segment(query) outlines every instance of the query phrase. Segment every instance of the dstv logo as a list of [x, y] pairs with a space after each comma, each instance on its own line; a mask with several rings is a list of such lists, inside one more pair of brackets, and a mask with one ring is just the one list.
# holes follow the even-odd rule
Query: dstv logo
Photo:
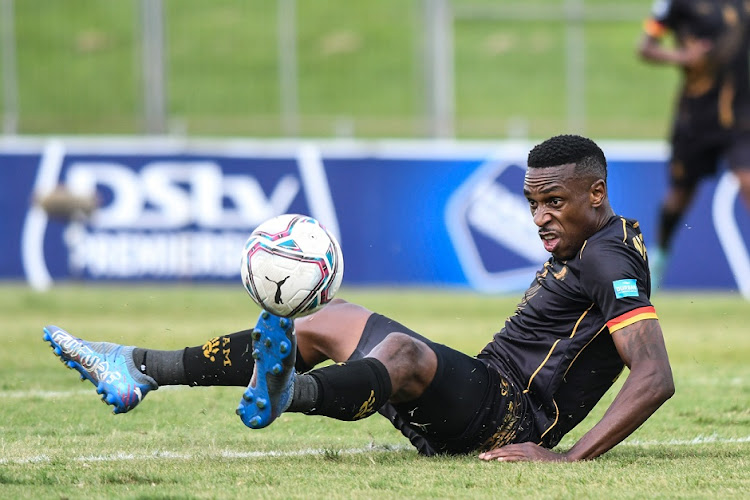
[[68, 169], [65, 184], [71, 192], [80, 195], [98, 195], [105, 198], [102, 205], [93, 215], [89, 223], [93, 229], [178, 229], [194, 225], [203, 228], [224, 229], [253, 227], [274, 215], [287, 212], [302, 188], [297, 175], [283, 175], [267, 195], [255, 177], [248, 175], [225, 175], [217, 163], [210, 161], [157, 161], [148, 163], [137, 171], [127, 165], [105, 162], [74, 162]]
[[139, 141], [113, 143], [111, 150], [129, 153], [110, 152], [109, 144], [99, 144], [97, 150], [107, 153], [80, 153], [68, 157], [64, 141], [53, 140], [48, 143], [42, 156], [33, 191], [41, 199], [62, 185], [72, 194], [81, 197], [97, 196], [100, 204], [86, 220], [72, 219], [62, 228], [48, 225], [48, 214], [39, 206], [31, 206], [24, 223], [21, 248], [24, 270], [28, 280], [36, 289], [46, 289], [53, 283], [46, 259], [61, 259], [60, 251], [47, 255], [45, 240], [53, 240], [51, 247], [68, 250], [64, 257], [69, 275], [99, 279], [186, 278], [226, 278], [238, 274], [238, 253], [250, 230], [271, 217], [294, 209], [326, 221], [326, 226], [336, 237], [340, 237], [336, 215], [320, 151], [312, 145], [301, 144], [287, 152], [267, 157], [251, 154], [227, 157], [202, 151], [191, 159], [189, 151], [180, 152], [178, 159], [167, 159], [158, 151], [135, 156], [128, 152], [146, 149]]

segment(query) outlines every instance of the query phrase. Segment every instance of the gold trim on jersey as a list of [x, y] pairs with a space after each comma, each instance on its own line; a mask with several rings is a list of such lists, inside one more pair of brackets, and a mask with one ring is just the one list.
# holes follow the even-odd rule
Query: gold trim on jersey
[[554, 398], [552, 399], [555, 409], [555, 418], [552, 424], [544, 431], [540, 437], [540, 445], [542, 444], [544, 436], [553, 428], [555, 427], [558, 422], [559, 418], [559, 409], [557, 404]]
[[[623, 243], [627, 243], [627, 219], [620, 216], [620, 219], [622, 223], [623, 229]], [[583, 243], [579, 252], [579, 259], [582, 259], [582, 255], [588, 241], [586, 239]], [[639, 224], [637, 222], [633, 224], [633, 228], [637, 228]]]
[[577, 331], [578, 327], [583, 319], [593, 307], [596, 304], [592, 303], [581, 315], [577, 321], [569, 338], [573, 338], [575, 334]]
[[530, 378], [526, 389], [522, 392], [527, 393], [531, 390], [530, 389], [531, 384], [534, 378], [543, 367], [549, 359], [552, 353], [561, 339], [557, 339], [554, 343], [550, 349], [546, 357], [538, 367], [533, 373]]
[[[557, 345], [562, 339], [557, 339], [553, 344], [550, 349], [548, 353], [542, 362], [532, 374], [528, 382], [527, 387], [523, 392], [524, 394], [530, 392], [530, 387], [535, 377], [547, 362]], [[593, 303], [584, 311], [576, 322], [574, 327], [569, 337], [569, 338], [573, 338], [577, 331], [578, 327], [583, 319], [588, 313], [594, 305]]]
[[559, 272], [553, 272], [553, 275], [555, 279], [559, 281], [563, 281], [568, 272], [568, 267], [564, 264], [562, 268]]

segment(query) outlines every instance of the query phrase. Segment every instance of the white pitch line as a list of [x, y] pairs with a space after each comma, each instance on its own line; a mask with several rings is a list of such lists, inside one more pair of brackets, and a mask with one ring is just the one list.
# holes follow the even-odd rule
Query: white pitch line
[[86, 390], [62, 391], [22, 390], [24, 391], [0, 391], [0, 399], [33, 399], [37, 398], [42, 399], [64, 398], [74, 396], [87, 395], [96, 394], [94, 388], [90, 388]]
[[[0, 399], [48, 399], [65, 398], [83, 396], [97, 396], [95, 387], [91, 386], [90, 383], [85, 383], [82, 387], [89, 387], [84, 389], [61, 391], [35, 390], [26, 390], [4, 391], [0, 390]], [[186, 386], [164, 386], [159, 388], [160, 391], [168, 391], [186, 389], [190, 388]]]
[[[188, 460], [196, 458], [247, 459], [277, 458], [311, 456], [323, 456], [327, 454], [342, 455], [354, 455], [371, 452], [388, 452], [409, 450], [414, 448], [400, 444], [387, 444], [385, 445], [372, 445], [361, 448], [337, 449], [315, 449], [311, 448], [287, 451], [244, 451], [220, 450], [213, 453], [192, 454], [165, 450], [142, 454], [124, 453], [119, 453], [107, 455], [92, 455], [71, 457], [66, 460], [78, 462], [102, 462], [171, 459], [176, 460]], [[695, 446], [707, 444], [727, 444], [750, 443], [750, 436], [734, 438], [724, 438], [715, 435], [705, 436], [700, 436], [687, 440], [648, 441], [631, 440], [623, 442], [619, 446]], [[25, 458], [13, 459], [0, 459], [0, 465], [13, 464], [46, 463], [53, 459], [47, 455], [43, 454]]]
[[[252, 459], [286, 457], [312, 456], [329, 454], [340, 455], [353, 455], [371, 452], [386, 452], [406, 450], [413, 448], [399, 444], [391, 445], [374, 445], [362, 448], [340, 449], [306, 449], [287, 451], [253, 451], [247, 452], [227, 450], [222, 450], [212, 454], [193, 454], [169, 451], [157, 451], [146, 454], [118, 453], [107, 455], [94, 455], [71, 457], [66, 460], [81, 462], [104, 462], [138, 460], [168, 459], [187, 460], [198, 458]], [[0, 465], [13, 464], [42, 463], [50, 462], [52, 458], [43, 454], [31, 457], [16, 459], [0, 459]]]
[[679, 440], [651, 441], [629, 440], [622, 443], [620, 445], [641, 446], [654, 446], [677, 445], [683, 445], [687, 446], [694, 445], [718, 443], [745, 443], [750, 442], [750, 436], [735, 438], [724, 438], [714, 435], [704, 436], [700, 435], [690, 440]]

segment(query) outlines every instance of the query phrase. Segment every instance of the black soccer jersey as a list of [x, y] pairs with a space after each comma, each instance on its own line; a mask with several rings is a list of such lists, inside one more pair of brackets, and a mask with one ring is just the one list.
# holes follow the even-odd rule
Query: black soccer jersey
[[678, 45], [684, 47], [705, 39], [712, 43], [712, 48], [703, 62], [692, 67], [684, 69], [684, 82], [675, 119], [674, 132], [683, 136], [693, 134], [699, 139], [709, 134], [714, 138], [721, 137], [734, 126], [750, 129], [750, 81], [748, 77], [748, 60], [750, 21], [750, 3], [740, 0], [657, 0], [652, 10], [651, 17], [645, 24], [645, 30], [649, 35], [659, 38], [668, 31], [672, 32]]
[[611, 338], [611, 333], [637, 321], [657, 317], [650, 301], [650, 277], [646, 252], [638, 222], [614, 215], [602, 229], [587, 240], [574, 259], [559, 261], [552, 257], [544, 264], [513, 315], [507, 319], [504, 327], [482, 351], [478, 357], [508, 376], [531, 400], [541, 444], [551, 448], [558, 443], [561, 437], [581, 421], [614, 382], [624, 365]]

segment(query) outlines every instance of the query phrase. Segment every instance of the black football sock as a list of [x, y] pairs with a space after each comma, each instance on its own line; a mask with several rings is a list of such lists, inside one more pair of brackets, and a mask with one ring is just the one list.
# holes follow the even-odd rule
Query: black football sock
[[285, 411], [290, 412], [308, 413], [315, 409], [319, 395], [319, 384], [316, 378], [308, 374], [298, 374], [294, 381], [293, 393], [292, 400], [289, 406]]
[[[252, 349], [251, 329], [238, 332], [210, 339], [202, 345], [171, 351], [164, 351], [136, 348], [133, 353], [135, 365], [144, 373], [154, 378], [158, 385], [225, 386], [248, 386], [254, 366], [254, 361], [251, 355]], [[298, 372], [304, 372], [312, 368], [303, 361], [298, 350], [295, 365]]]
[[371, 357], [344, 363], [327, 366], [296, 377], [294, 395], [288, 411], [302, 412], [312, 415], [322, 415], [341, 420], [350, 421], [368, 417], [377, 411], [391, 397], [392, 387], [389, 374], [384, 365], [378, 360]]
[[188, 384], [194, 386], [246, 386], [250, 379], [254, 365], [253, 359], [251, 355], [252, 348], [251, 330], [244, 330], [236, 333], [211, 338], [201, 346], [189, 347], [184, 352], [184, 365]]
[[670, 212], [663, 208], [662, 209], [659, 218], [659, 239], [658, 244], [662, 250], [667, 251], [669, 248], [678, 224], [681, 218], [681, 214]]
[[183, 355], [184, 349], [179, 350], [167, 351], [136, 348], [133, 351], [133, 360], [136, 367], [143, 373], [153, 378], [159, 386], [172, 385], [183, 385], [187, 383], [183, 361]]

